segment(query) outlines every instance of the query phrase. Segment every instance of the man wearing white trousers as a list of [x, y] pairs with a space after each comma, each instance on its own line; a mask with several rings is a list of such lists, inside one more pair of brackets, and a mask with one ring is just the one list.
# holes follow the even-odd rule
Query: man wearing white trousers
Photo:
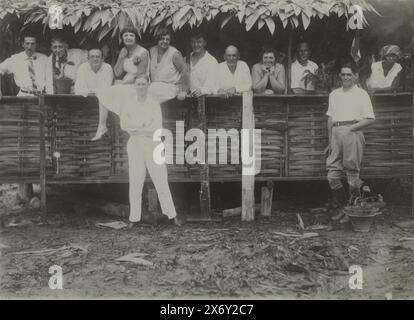
[[153, 140], [153, 135], [155, 131], [162, 128], [162, 117], [161, 108], [159, 102], [148, 96], [149, 79], [145, 76], [136, 79], [134, 85], [116, 85], [108, 89], [96, 91], [96, 95], [101, 103], [109, 110], [119, 115], [121, 128], [129, 133], [130, 137], [127, 144], [128, 159], [129, 165], [129, 192], [130, 206], [129, 227], [131, 228], [141, 220], [142, 202], [142, 191], [145, 179], [147, 169], [156, 189], [163, 214], [167, 215], [169, 219], [173, 221], [175, 225], [181, 225], [180, 221], [178, 220], [168, 183], [167, 169], [165, 164], [157, 164], [154, 160], [154, 149], [161, 143]]

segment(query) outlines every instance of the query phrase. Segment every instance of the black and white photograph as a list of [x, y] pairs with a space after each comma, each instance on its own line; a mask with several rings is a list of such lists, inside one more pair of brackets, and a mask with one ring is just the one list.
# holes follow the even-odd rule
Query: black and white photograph
[[[153, 300], [159, 304], [149, 311], [152, 317], [257, 316], [259, 300], [414, 300], [414, 0], [0, 0], [0, 300]], [[205, 302], [194, 308], [190, 301]]]

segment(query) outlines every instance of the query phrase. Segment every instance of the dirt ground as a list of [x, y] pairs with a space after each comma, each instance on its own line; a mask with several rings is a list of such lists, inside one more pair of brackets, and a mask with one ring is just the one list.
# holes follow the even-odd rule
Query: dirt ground
[[[132, 229], [115, 230], [96, 226], [98, 222], [120, 221], [116, 218], [94, 213], [81, 214], [62, 204], [62, 195], [48, 197], [48, 216], [42, 217], [39, 211], [18, 202], [15, 187], [0, 186], [0, 209], [2, 224], [0, 231], [0, 299], [26, 298], [49, 299], [75, 298], [90, 299], [105, 298], [148, 299], [244, 299], [414, 299], [414, 224], [410, 206], [392, 203], [388, 205], [383, 215], [377, 217], [369, 233], [358, 233], [353, 231], [351, 225], [341, 225], [330, 221], [330, 213], [323, 210], [287, 205], [275, 206], [271, 218], [258, 217], [253, 223], [241, 223], [239, 217], [224, 218], [219, 222], [187, 222], [182, 228], [163, 223], [154, 226], [146, 224]], [[53, 290], [49, 288], [49, 268], [54, 265], [61, 266], [63, 274], [63, 290]], [[363, 289], [351, 289], [349, 283], [351, 275], [348, 268], [353, 265], [362, 267]], [[142, 263], [115, 261], [120, 257], [132, 253], [138, 253]], [[298, 212], [303, 221], [305, 229], [299, 228]]]

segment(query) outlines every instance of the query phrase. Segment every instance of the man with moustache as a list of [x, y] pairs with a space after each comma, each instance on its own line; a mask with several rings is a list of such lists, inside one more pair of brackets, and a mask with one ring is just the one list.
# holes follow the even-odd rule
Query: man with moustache
[[[24, 34], [22, 45], [24, 50], [21, 52], [12, 56], [4, 61], [0, 65], [0, 76], [7, 74], [13, 74], [15, 83], [20, 89], [17, 96], [30, 96], [37, 95], [44, 91], [45, 87], [45, 73], [47, 61], [47, 56], [36, 51], [37, 45], [37, 40], [35, 36], [31, 34]], [[1, 89], [0, 89], [0, 100], [2, 96]]]

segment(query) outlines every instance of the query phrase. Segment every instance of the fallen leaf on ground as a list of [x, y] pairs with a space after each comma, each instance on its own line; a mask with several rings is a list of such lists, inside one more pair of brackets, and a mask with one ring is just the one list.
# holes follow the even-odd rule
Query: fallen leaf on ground
[[141, 265], [148, 266], [152, 266], [155, 265], [151, 262], [142, 258], [139, 257], [148, 254], [138, 253], [133, 253], [121, 257], [115, 260], [117, 261], [128, 262], [132, 262]]
[[116, 222], [102, 223], [97, 223], [96, 226], [99, 226], [106, 227], [118, 230], [123, 228], [127, 227], [127, 224], [121, 221], [114, 221]]

